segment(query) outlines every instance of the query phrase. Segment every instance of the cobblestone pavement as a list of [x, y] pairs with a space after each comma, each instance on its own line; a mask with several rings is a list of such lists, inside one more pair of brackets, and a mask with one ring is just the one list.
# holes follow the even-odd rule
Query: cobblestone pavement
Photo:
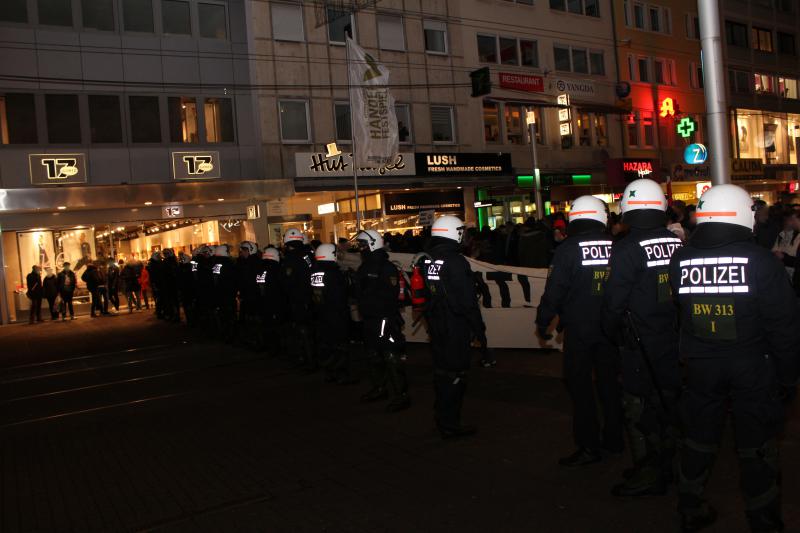
[[[607, 492], [629, 462], [620, 456], [578, 471], [558, 468], [557, 458], [572, 451], [568, 399], [560, 378], [560, 356], [551, 352], [500, 350], [497, 369], [475, 369], [471, 374], [464, 417], [481, 427], [477, 438], [444, 443], [433, 430], [429, 357], [425, 346], [410, 347], [413, 409], [394, 415], [383, 414], [381, 407], [357, 402], [366, 384], [345, 387], [323, 384], [320, 376], [296, 372], [284, 361], [212, 342], [183, 326], [160, 324], [147, 313], [61, 323], [0, 327], [0, 531], [171, 531], [353, 532], [502, 531], [539, 532], [676, 532], [675, 495], [638, 501], [617, 501]], [[715, 532], [745, 532], [732, 437], [729, 432], [708, 490], [721, 516]], [[800, 478], [792, 475], [800, 465], [798, 409], [795, 405], [782, 447], [787, 531], [800, 531]]]

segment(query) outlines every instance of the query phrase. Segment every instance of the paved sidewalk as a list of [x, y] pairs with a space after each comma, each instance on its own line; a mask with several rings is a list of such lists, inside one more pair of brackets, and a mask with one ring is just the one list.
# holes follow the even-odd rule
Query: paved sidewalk
[[[471, 375], [464, 417], [481, 427], [477, 438], [445, 443], [433, 431], [429, 358], [424, 345], [410, 350], [413, 408], [393, 416], [382, 413], [379, 406], [358, 403], [366, 384], [348, 387], [321, 384], [321, 376], [292, 372], [283, 362], [209, 342], [183, 326], [165, 325], [144, 314], [58, 324], [0, 327], [0, 531], [206, 531], [323, 532], [496, 531], [545, 532], [676, 532], [675, 495], [632, 502], [615, 500], [607, 491], [628, 464], [622, 457], [578, 471], [558, 468], [556, 458], [571, 451], [569, 402], [560, 379], [560, 356], [549, 352], [500, 351], [498, 369], [475, 369]], [[733, 443], [729, 434], [709, 488], [721, 516], [716, 532], [745, 532]], [[800, 531], [800, 479], [790, 474], [800, 467], [799, 416], [795, 407], [783, 447], [786, 531]]]

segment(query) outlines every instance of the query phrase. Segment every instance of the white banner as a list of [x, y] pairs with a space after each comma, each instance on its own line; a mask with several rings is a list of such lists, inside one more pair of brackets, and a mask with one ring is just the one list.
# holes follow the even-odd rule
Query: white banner
[[351, 112], [353, 129], [352, 133], [356, 150], [356, 164], [361, 167], [380, 167], [393, 163], [399, 150], [399, 140], [394, 98], [389, 90], [389, 71], [348, 37], [347, 41]]

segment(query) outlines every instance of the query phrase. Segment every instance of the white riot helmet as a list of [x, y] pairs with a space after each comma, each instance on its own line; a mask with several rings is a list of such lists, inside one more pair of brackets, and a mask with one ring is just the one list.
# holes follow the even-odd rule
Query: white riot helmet
[[248, 255], [255, 255], [258, 251], [258, 246], [250, 241], [242, 241], [239, 246], [239, 249], [247, 251]]
[[753, 231], [755, 220], [754, 203], [749, 194], [741, 187], [731, 184], [715, 185], [707, 190], [701, 197], [698, 203], [696, 212], [697, 224], [715, 222], [739, 225]]
[[336, 246], [332, 244], [322, 244], [315, 250], [315, 261], [327, 261], [334, 262], [337, 260], [336, 251]]
[[660, 185], [651, 179], [639, 179], [629, 183], [624, 192], [621, 203], [621, 209], [623, 214], [632, 211], [650, 209], [665, 212], [667, 208], [667, 201]]
[[569, 213], [569, 223], [579, 220], [591, 220], [599, 222], [606, 226], [607, 218], [606, 204], [601, 200], [591, 195], [587, 195], [577, 198], [572, 204]]
[[229, 249], [229, 245], [227, 244], [223, 244], [216, 246], [214, 249], [214, 255], [220, 257], [228, 257], [230, 256]]
[[283, 239], [284, 244], [288, 244], [294, 242], [303, 243], [305, 238], [302, 232], [295, 228], [289, 228], [284, 235], [284, 241]]
[[262, 258], [271, 261], [280, 262], [280, 254], [278, 250], [272, 246], [266, 246], [263, 251]]
[[211, 246], [206, 245], [202, 245], [198, 247], [193, 251], [193, 256], [203, 256], [208, 257], [214, 254]]
[[383, 237], [375, 230], [363, 230], [356, 236], [356, 240], [360, 247], [366, 248], [370, 251], [374, 251], [379, 249], [383, 249], [384, 245]]
[[436, 219], [431, 228], [432, 236], [446, 238], [460, 243], [462, 239], [465, 227], [464, 223], [458, 218], [459, 217], [446, 215]]

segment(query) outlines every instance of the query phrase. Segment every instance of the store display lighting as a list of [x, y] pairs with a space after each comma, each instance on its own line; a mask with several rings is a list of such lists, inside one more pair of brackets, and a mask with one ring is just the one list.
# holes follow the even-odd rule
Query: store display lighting
[[218, 202], [222, 202], [226, 199], [222, 198], [218, 198], [217, 200]]
[[152, 202], [151, 201], [148, 201], [144, 202], [144, 205], [147, 206], [151, 206], [152, 204]]
[[57, 209], [60, 210], [66, 210], [67, 207], [65, 206], [58, 206]]

